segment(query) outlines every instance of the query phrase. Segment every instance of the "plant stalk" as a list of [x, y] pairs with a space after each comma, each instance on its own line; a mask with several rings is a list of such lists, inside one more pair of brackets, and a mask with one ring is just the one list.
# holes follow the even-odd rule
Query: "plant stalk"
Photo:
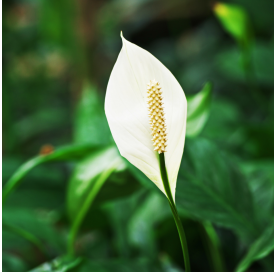
[[203, 221], [202, 224], [201, 229], [202, 229], [201, 233], [203, 237], [205, 244], [206, 249], [208, 254], [211, 259], [211, 266], [212, 271], [217, 272], [225, 272], [227, 271], [223, 259], [221, 252], [220, 241], [218, 236], [211, 222], [207, 221]]
[[160, 153], [159, 156], [160, 170], [163, 183], [164, 187], [169, 203], [174, 219], [179, 235], [180, 240], [182, 248], [183, 255], [185, 268], [187, 272], [191, 272], [190, 265], [189, 256], [186, 238], [184, 230], [174, 201], [172, 195], [172, 193], [170, 187], [166, 168], [165, 164], [165, 160], [164, 153]]
[[95, 182], [92, 189], [91, 190], [84, 202], [77, 216], [75, 217], [69, 233], [69, 237], [68, 241], [67, 252], [69, 256], [74, 256], [74, 243], [80, 227], [91, 205], [93, 201], [105, 182], [118, 166], [119, 163], [117, 159], [112, 165], [112, 166], [108, 168], [104, 171], [102, 173]]

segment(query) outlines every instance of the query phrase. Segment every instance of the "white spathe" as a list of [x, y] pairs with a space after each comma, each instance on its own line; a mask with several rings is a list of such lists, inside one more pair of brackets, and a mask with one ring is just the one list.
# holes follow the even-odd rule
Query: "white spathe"
[[155, 79], [160, 83], [164, 104], [165, 120], [167, 127], [167, 145], [165, 155], [165, 161], [172, 194], [175, 200], [176, 182], [184, 147], [185, 139], [187, 107], [187, 103], [185, 95], [181, 87], [178, 82], [169, 70], [157, 59], [147, 51], [128, 41], [121, 34], [123, 45], [113, 69], [108, 83], [105, 101], [105, 111], [110, 128], [114, 139], [122, 156], [139, 169], [151, 180], [156, 184], [161, 191], [165, 193], [160, 173], [158, 153], [154, 149], [149, 121], [147, 103], [147, 85], [150, 81]]

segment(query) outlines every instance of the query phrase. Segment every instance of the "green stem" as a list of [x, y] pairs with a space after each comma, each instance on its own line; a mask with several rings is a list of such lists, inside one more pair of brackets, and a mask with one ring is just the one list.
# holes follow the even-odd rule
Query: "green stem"
[[191, 272], [190, 265], [189, 256], [186, 238], [184, 230], [174, 201], [172, 195], [172, 193], [170, 187], [167, 173], [165, 164], [165, 160], [164, 153], [160, 153], [159, 156], [160, 170], [163, 183], [166, 194], [168, 198], [169, 203], [175, 222], [178, 231], [181, 244], [182, 248], [183, 256], [184, 260], [185, 268], [187, 272]]
[[99, 177], [95, 182], [90, 192], [84, 202], [80, 210], [71, 227], [69, 235], [67, 253], [68, 251], [68, 255], [73, 256], [74, 254], [74, 245], [77, 234], [82, 223], [91, 205], [97, 194], [100, 190], [104, 183], [112, 173], [118, 166], [118, 160], [116, 160], [116, 162], [112, 164], [112, 166], [108, 168], [104, 171], [102, 173]]
[[202, 224], [204, 231], [204, 240], [206, 243], [207, 251], [208, 251], [211, 258], [212, 270], [216, 272], [225, 272], [226, 270], [220, 250], [220, 242], [216, 232], [213, 226], [210, 221], [206, 221], [202, 223]]

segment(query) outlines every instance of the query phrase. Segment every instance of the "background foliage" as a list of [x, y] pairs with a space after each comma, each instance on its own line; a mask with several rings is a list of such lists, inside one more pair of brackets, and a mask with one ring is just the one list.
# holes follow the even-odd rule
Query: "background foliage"
[[94, 1], [14, 0], [3, 2], [3, 223], [3, 271], [10, 272], [30, 271], [158, 271], [171, 272], [184, 271], [180, 242], [167, 201], [158, 189], [140, 172], [119, 155], [113, 141], [103, 110], [105, 91], [110, 73], [121, 47], [119, 34], [122, 29], [126, 39], [148, 50], [169, 68], [183, 87], [189, 103], [186, 145], [178, 178], [176, 201], [187, 234], [192, 270], [212, 272], [273, 271], [273, 0], [234, 0], [224, 3], [200, 0], [195, 1], [183, 0], [164, 1], [150, 0], [100, 0]]

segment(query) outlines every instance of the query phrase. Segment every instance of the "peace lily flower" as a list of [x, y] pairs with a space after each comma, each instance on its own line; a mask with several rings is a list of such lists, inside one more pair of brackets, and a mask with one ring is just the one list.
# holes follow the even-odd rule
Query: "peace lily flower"
[[114, 139], [122, 156], [139, 169], [152, 181], [153, 181], [164, 194], [169, 197], [165, 190], [161, 174], [159, 154], [164, 154], [165, 163], [170, 189], [175, 203], [175, 196], [176, 182], [184, 147], [186, 126], [187, 104], [185, 95], [181, 87], [178, 82], [169, 70], [157, 59], [147, 51], [128, 41], [121, 35], [123, 45], [110, 77], [107, 89], [105, 103], [105, 110], [108, 122]]
[[186, 271], [191, 272], [190, 268], [188, 252], [185, 234], [178, 213], [175, 203], [175, 196], [176, 182], [184, 147], [186, 126], [187, 104], [186, 98], [181, 87], [173, 75], [163, 64], [147, 51], [126, 40], [121, 33], [123, 44], [122, 48], [111, 74], [107, 89], [105, 103], [105, 110], [109, 125], [114, 139], [122, 156], [128, 160], [145, 174], [148, 178], [154, 182], [163, 193], [167, 196], [178, 231], [182, 247]]

